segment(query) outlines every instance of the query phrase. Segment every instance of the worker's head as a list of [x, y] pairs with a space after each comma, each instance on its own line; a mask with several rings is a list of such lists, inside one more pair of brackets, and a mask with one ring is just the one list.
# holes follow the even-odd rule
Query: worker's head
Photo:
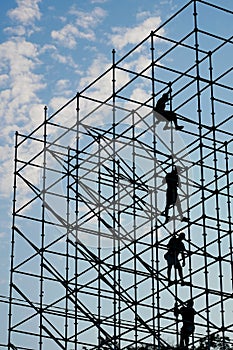
[[174, 165], [173, 168], [173, 172], [175, 173], [179, 173], [181, 171], [181, 167], [179, 166]]
[[187, 306], [189, 307], [193, 307], [194, 301], [193, 303], [193, 299], [189, 299], [187, 302]]
[[168, 99], [169, 95], [168, 91], [166, 94], [165, 92], [162, 96], [163, 98]]
[[185, 239], [185, 233], [183, 232], [182, 231], [179, 235], [179, 237], [181, 240]]

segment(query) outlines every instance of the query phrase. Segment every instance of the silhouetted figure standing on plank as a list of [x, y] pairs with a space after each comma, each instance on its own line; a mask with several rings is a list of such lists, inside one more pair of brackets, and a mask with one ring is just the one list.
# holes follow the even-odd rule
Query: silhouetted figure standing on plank
[[167, 245], [168, 251], [164, 256], [164, 257], [167, 261], [168, 267], [167, 275], [168, 279], [168, 286], [172, 285], [171, 276], [171, 270], [173, 265], [175, 267], [174, 268], [178, 270], [179, 276], [181, 281], [181, 285], [184, 285], [182, 268], [179, 260], [179, 256], [181, 253], [182, 261], [182, 265], [184, 268], [185, 264], [185, 254], [184, 256], [185, 248], [184, 244], [181, 240], [185, 239], [185, 233], [181, 232], [178, 237], [172, 237], [169, 241]]
[[176, 166], [174, 166], [172, 171], [166, 175], [163, 181], [163, 183], [167, 183], [166, 200], [166, 205], [163, 214], [166, 218], [165, 223], [169, 222], [169, 217], [168, 213], [170, 207], [174, 207], [175, 204], [182, 221], [187, 221], [187, 219], [183, 217], [181, 206], [178, 194], [178, 190], [177, 190], [180, 185], [178, 170]]
[[169, 122], [173, 122], [176, 130], [182, 130], [183, 128], [183, 126], [179, 126], [177, 121], [177, 117], [175, 112], [167, 110], [165, 110], [166, 103], [169, 101], [169, 91], [168, 93], [164, 93], [162, 96], [157, 102], [156, 106], [154, 107], [154, 111], [158, 113], [160, 115], [157, 115], [158, 123], [162, 121], [163, 121], [161, 117], [161, 116], [165, 118], [166, 123], [163, 129], [165, 129], [163, 130], [169, 129]]
[[177, 303], [175, 305], [174, 310], [174, 314], [177, 318], [179, 314], [182, 316], [183, 325], [181, 329], [180, 342], [180, 348], [183, 349], [188, 349], [189, 342], [189, 338], [193, 333], [195, 329], [194, 321], [194, 317], [196, 313], [196, 312], [193, 307], [193, 300], [191, 299], [187, 301], [187, 306], [184, 306], [179, 309]]

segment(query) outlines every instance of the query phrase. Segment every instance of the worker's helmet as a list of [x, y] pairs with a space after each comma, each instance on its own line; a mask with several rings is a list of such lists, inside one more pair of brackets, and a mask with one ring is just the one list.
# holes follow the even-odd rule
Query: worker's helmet
[[179, 236], [181, 239], [185, 239], [185, 233], [183, 232], [182, 231], [179, 235]]
[[194, 303], [193, 300], [194, 299], [189, 299], [187, 302], [187, 306], [192, 307]]
[[181, 171], [181, 167], [179, 166], [173, 165], [173, 172], [178, 173]]

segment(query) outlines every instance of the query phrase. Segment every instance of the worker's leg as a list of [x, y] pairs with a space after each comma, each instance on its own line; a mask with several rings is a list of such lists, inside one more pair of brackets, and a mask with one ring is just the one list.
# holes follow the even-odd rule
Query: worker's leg
[[179, 214], [179, 215], [181, 218], [182, 220], [183, 216], [182, 209], [181, 207], [181, 203], [178, 195], [177, 194], [176, 203], [177, 210]]
[[181, 207], [181, 203], [178, 195], [177, 194], [176, 204], [177, 210], [180, 217], [181, 221], [186, 221], [187, 223], [188, 219], [188, 218], [183, 216], [182, 208]]
[[176, 262], [174, 266], [176, 270], [178, 270], [179, 277], [181, 281], [181, 285], [184, 285], [183, 277], [183, 273], [181, 265], [177, 258], [177, 257], [175, 258]]
[[185, 343], [184, 338], [184, 334], [181, 328], [180, 342], [180, 347], [183, 348]]
[[179, 126], [177, 121], [177, 117], [175, 113], [171, 111], [167, 111], [166, 116], [166, 118], [174, 123], [176, 131], [177, 130], [182, 130], [183, 128], [183, 126]]
[[182, 268], [179, 262], [176, 266], [176, 267], [178, 271], [179, 276], [181, 280], [182, 282], [183, 280], [183, 273]]
[[188, 348], [189, 342], [189, 335], [185, 334], [185, 338], [184, 339], [186, 347]]
[[163, 128], [163, 130], [167, 130], [170, 129], [169, 124], [169, 122], [167, 120], [166, 123]]
[[166, 205], [165, 209], [164, 214], [166, 218], [165, 222], [166, 224], [169, 220], [169, 216], [168, 213], [169, 209], [169, 205]]
[[167, 277], [169, 282], [171, 282], [171, 274], [172, 264], [168, 264]]

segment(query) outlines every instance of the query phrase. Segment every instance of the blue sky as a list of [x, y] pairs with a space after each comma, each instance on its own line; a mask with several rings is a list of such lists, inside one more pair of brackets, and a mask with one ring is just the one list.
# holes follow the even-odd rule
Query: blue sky
[[[162, 0], [158, 1], [146, 0], [90, 0], [82, 1], [68, 0], [64, 1], [60, 0], [9, 0], [0, 2], [0, 115], [1, 120], [0, 155], [1, 166], [0, 171], [1, 180], [0, 187], [1, 204], [0, 239], [0, 295], [8, 295], [8, 290], [12, 200], [14, 134], [16, 130], [20, 132], [27, 133], [34, 129], [43, 119], [43, 106], [47, 105], [50, 112], [54, 111], [105, 70], [111, 63], [111, 49], [116, 49], [118, 59], [125, 53], [168, 18], [186, 2], [179, 0]], [[211, 29], [222, 18], [216, 18], [214, 23], [206, 12], [204, 24]], [[228, 34], [230, 22], [222, 25], [223, 34]], [[5, 327], [0, 329], [0, 343], [5, 340]], [[5, 306], [0, 305], [1, 313], [6, 320], [7, 311]], [[232, 10], [232, 0], [224, 0], [224, 5]], [[223, 5], [221, 1], [212, 0], [211, 3]], [[185, 18], [183, 25], [190, 25]], [[176, 27], [177, 34], [183, 27]]]

